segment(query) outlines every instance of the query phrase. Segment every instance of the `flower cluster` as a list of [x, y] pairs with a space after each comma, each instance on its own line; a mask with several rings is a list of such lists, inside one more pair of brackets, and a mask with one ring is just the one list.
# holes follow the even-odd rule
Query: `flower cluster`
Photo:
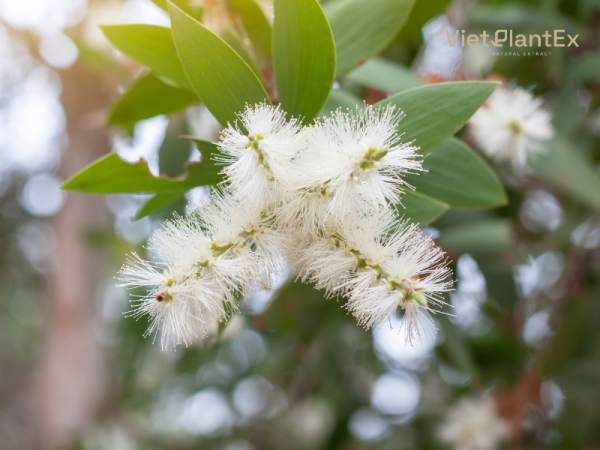
[[171, 349], [178, 344], [189, 344], [195, 335], [203, 335], [217, 322], [226, 319], [241, 297], [251, 291], [271, 288], [272, 274], [282, 269], [288, 260], [293, 262], [300, 277], [327, 291], [328, 295], [343, 296], [348, 300], [346, 306], [365, 328], [381, 326], [400, 308], [405, 314], [405, 341], [422, 340], [436, 331], [429, 313], [444, 304], [441, 294], [450, 289], [449, 270], [443, 253], [413, 225], [399, 219], [396, 208], [406, 184], [402, 175], [422, 171], [422, 163], [415, 147], [403, 142], [396, 130], [403, 115], [392, 107], [382, 108], [367, 107], [345, 112], [338, 111], [329, 118], [316, 120], [313, 125], [304, 127], [295, 119], [287, 120], [281, 109], [261, 104], [246, 108], [237, 127], [231, 125], [222, 132], [217, 160], [226, 165], [227, 187], [213, 191], [212, 199], [185, 217], [168, 222], [151, 241], [150, 250], [158, 256], [158, 263], [149, 263], [133, 255], [120, 272], [126, 286], [150, 288], [148, 294], [140, 298], [132, 314], [137, 317], [149, 314], [151, 323], [148, 334], [161, 335], [163, 348]]
[[510, 163], [514, 167], [524, 167], [533, 155], [544, 152], [543, 142], [553, 137], [553, 130], [551, 124], [551, 114], [542, 108], [542, 101], [533, 97], [532, 93], [518, 87], [511, 88], [504, 87], [496, 90], [485, 103], [469, 121], [470, 133], [481, 150], [491, 158], [501, 163]]

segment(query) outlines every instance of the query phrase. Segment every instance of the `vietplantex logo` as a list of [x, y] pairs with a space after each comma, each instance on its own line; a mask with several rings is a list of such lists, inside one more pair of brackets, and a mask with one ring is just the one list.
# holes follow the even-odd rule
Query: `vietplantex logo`
[[[572, 36], [567, 34], [565, 30], [554, 30], [553, 33], [546, 31], [542, 34], [531, 34], [527, 35], [521, 34], [517, 34], [513, 37], [513, 30], [498, 30], [494, 33], [493, 37], [484, 30], [481, 34], [465, 34], [465, 30], [456, 30], [452, 38], [450, 31], [446, 30], [449, 46], [454, 47], [458, 44], [464, 47], [478, 47], [481, 51], [481, 46], [486, 47], [491, 47], [493, 56], [551, 56], [551, 51], [540, 51], [544, 46], [547, 49], [555, 47], [569, 47], [573, 46], [578, 47], [577, 39], [579, 35]], [[525, 51], [529, 48], [535, 48], [537, 51]], [[506, 44], [511, 51], [504, 51]], [[502, 51], [495, 51], [501, 47]]]

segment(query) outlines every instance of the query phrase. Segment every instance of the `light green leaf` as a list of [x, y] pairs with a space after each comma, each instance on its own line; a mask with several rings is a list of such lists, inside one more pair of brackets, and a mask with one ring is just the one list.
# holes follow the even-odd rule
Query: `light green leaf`
[[424, 85], [409, 69], [408, 69], [395, 62], [381, 58], [372, 58], [363, 65], [349, 73], [345, 78], [361, 86], [373, 88], [385, 91], [402, 91]]
[[219, 172], [222, 166], [215, 166], [212, 162], [207, 160], [197, 163], [186, 163], [186, 175], [173, 178], [163, 175], [156, 177], [151, 174], [145, 161], [141, 160], [135, 163], [129, 163], [123, 160], [114, 152], [94, 162], [67, 181], [62, 187], [62, 189], [92, 194], [153, 193], [178, 192], [188, 190], [195, 187], [205, 185], [213, 185], [223, 181], [223, 177]]
[[345, 110], [349, 108], [354, 109], [358, 105], [363, 105], [362, 101], [354, 95], [346, 91], [339, 89], [332, 89], [328, 99], [321, 111], [320, 110], [319, 116], [330, 116], [332, 112], [336, 111], [339, 107]]
[[190, 105], [199, 102], [198, 96], [189, 90], [173, 87], [161, 81], [153, 73], [148, 73], [135, 81], [113, 107], [108, 119], [108, 125], [119, 125], [131, 129], [136, 122], [163, 114], [171, 114], [184, 109]]
[[205, 105], [215, 117], [223, 126], [227, 126], [228, 122], [234, 123], [237, 119], [237, 114], [244, 110], [247, 103], [251, 105], [264, 102], [270, 103], [268, 96], [256, 75], [237, 53], [219, 37], [173, 4], [168, 3], [171, 19], [173, 36], [180, 60], [191, 83]]
[[[173, 4], [174, 4], [180, 8], [185, 12], [198, 20], [201, 20], [201, 16], [202, 8], [198, 6], [192, 7], [188, 6], [187, 0], [171, 0]], [[155, 4], [165, 11], [168, 12], [167, 0], [150, 0]]]
[[405, 112], [406, 116], [401, 122], [398, 129], [399, 133], [404, 133], [403, 142], [415, 141], [413, 145], [420, 147], [420, 152], [423, 153], [435, 147], [458, 131], [486, 100], [498, 85], [498, 83], [484, 82], [455, 82], [453, 83], [443, 83], [423, 86], [401, 92], [378, 103], [377, 105], [393, 104]]
[[434, 221], [449, 209], [449, 205], [445, 203], [418, 192], [414, 192], [408, 189], [407, 189], [402, 197], [402, 205], [397, 205], [398, 214], [402, 215], [421, 226], [425, 226]]
[[156, 73], [171, 80], [181, 87], [191, 90], [193, 89], [180, 63], [173, 40], [170, 28], [151, 25], [111, 25], [100, 27], [107, 38], [121, 51], [141, 64], [149, 68]]
[[283, 109], [293, 117], [302, 117], [305, 123], [310, 122], [318, 113], [326, 102], [335, 77], [336, 57], [332, 33], [326, 18], [317, 0], [275, 0], [274, 5], [273, 54], [275, 74], [280, 101]]
[[142, 218], [155, 213], [176, 202], [183, 199], [186, 191], [181, 191], [177, 192], [161, 193], [154, 195], [145, 202], [136, 213], [136, 214], [132, 219], [132, 221], [136, 221]]
[[454, 138], [450, 138], [432, 150], [424, 157], [423, 166], [428, 171], [417, 175], [409, 175], [405, 177], [406, 182], [416, 187], [416, 191], [449, 204], [452, 209], [485, 209], [498, 207], [507, 203], [507, 198], [502, 185], [495, 173], [483, 159], [461, 141]]
[[548, 143], [548, 153], [536, 157], [531, 164], [538, 174], [549, 182], [556, 188], [564, 192], [577, 201], [581, 202], [596, 211], [600, 210], [600, 182], [598, 174], [594, 169], [593, 163], [589, 160], [569, 142], [560, 138], [555, 138]]
[[333, 34], [337, 53], [337, 76], [342, 75], [357, 67], [361, 61], [369, 59], [385, 48], [400, 31], [411, 11], [415, 0], [338, 0], [327, 4], [326, 11]]
[[271, 56], [272, 34], [271, 25], [261, 9], [254, 0], [231, 0], [231, 6], [239, 12], [242, 22], [254, 49], [257, 55]]

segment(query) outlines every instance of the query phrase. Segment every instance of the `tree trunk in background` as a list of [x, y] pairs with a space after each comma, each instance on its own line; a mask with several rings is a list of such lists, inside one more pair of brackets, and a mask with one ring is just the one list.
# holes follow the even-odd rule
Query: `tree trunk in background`
[[[71, 440], [86, 429], [103, 406], [110, 402], [110, 388], [111, 380], [106, 351], [96, 336], [101, 323], [100, 310], [96, 297], [96, 290], [99, 280], [105, 275], [102, 262], [97, 252], [85, 242], [86, 230], [107, 224], [108, 211], [103, 197], [90, 196], [69, 192], [64, 206], [51, 222], [56, 234], [60, 269], [50, 276], [48, 290], [49, 314], [34, 380], [32, 410], [40, 448], [49, 449], [65, 448]], [[60, 176], [66, 179], [95, 159], [110, 151], [110, 140], [106, 129], [90, 125], [108, 106], [114, 91], [107, 79], [78, 62], [70, 69], [61, 73], [63, 88], [62, 103], [66, 114], [69, 145], [62, 157]]]

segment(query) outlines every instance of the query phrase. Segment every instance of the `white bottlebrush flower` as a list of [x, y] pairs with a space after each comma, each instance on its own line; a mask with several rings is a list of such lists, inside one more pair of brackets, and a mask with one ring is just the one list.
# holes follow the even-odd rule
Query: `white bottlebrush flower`
[[286, 121], [285, 114], [280, 108], [264, 104], [259, 104], [254, 106], [248, 106], [240, 118], [243, 129], [230, 124], [222, 133], [220, 141], [218, 145], [222, 155], [217, 157], [217, 161], [228, 165], [224, 171], [233, 189], [240, 198], [262, 206], [266, 205], [281, 192], [276, 186], [290, 176], [288, 174], [290, 161], [303, 145], [303, 139], [299, 137], [300, 125], [296, 119]]
[[179, 344], [188, 345], [196, 335], [205, 335], [218, 322], [227, 318], [231, 311], [237, 308], [238, 294], [243, 295], [256, 287], [269, 287], [271, 273], [281, 264], [280, 250], [283, 239], [269, 227], [273, 219], [254, 206], [236, 199], [227, 191], [214, 191], [212, 202], [201, 207], [187, 217], [166, 222], [150, 241], [150, 250], [158, 256], [158, 262], [152, 263], [143, 260], [136, 255], [129, 258], [120, 273], [124, 286], [149, 288], [148, 294], [136, 300], [137, 305], [131, 315], [138, 317], [148, 314], [151, 323], [147, 333], [156, 336], [160, 335], [163, 348], [172, 349]]
[[469, 121], [470, 132], [480, 149], [487, 155], [498, 162], [507, 162], [516, 167], [522, 167], [526, 165], [531, 156], [544, 152], [543, 142], [553, 137], [553, 132], [550, 113], [542, 108], [542, 100], [534, 97], [532, 93], [519, 87], [511, 88], [506, 87], [497, 89]]
[[396, 131], [403, 114], [392, 106], [384, 107], [369, 106], [346, 112], [339, 110], [329, 118], [319, 120], [307, 132], [307, 144], [304, 150], [293, 160], [296, 173], [290, 184], [294, 191], [318, 193], [328, 197], [328, 212], [340, 220], [344, 217], [368, 206], [377, 208], [389, 202], [398, 203], [402, 191], [401, 186], [405, 184], [401, 175], [422, 170], [422, 164], [413, 146], [401, 143], [401, 138]]
[[466, 398], [461, 400], [452, 408], [446, 414], [445, 420], [438, 429], [438, 435], [441, 441], [453, 445], [454, 450], [493, 450], [499, 447], [500, 443], [508, 438], [509, 434], [508, 423], [498, 415], [494, 398]]
[[[237, 262], [245, 261], [240, 268], [244, 270], [246, 281], [245, 285], [249, 287], [254, 284], [258, 287], [264, 289], [269, 289], [272, 281], [272, 274], [281, 272], [284, 264], [284, 256], [283, 251], [285, 239], [279, 231], [273, 226], [275, 219], [269, 209], [253, 203], [245, 201], [233, 195], [229, 189], [213, 190], [211, 201], [198, 208], [194, 214], [201, 227], [207, 231], [218, 248], [223, 248], [236, 242], [234, 249]], [[212, 267], [218, 270], [218, 262]]]
[[448, 280], [449, 270], [443, 253], [437, 248], [432, 240], [423, 236], [416, 227], [405, 222], [398, 223], [396, 215], [388, 210], [383, 209], [374, 214], [344, 222], [336, 233], [316, 240], [305, 252], [306, 278], [316, 281], [318, 287], [327, 289], [330, 294], [338, 292], [348, 298], [346, 306], [365, 328], [382, 326], [400, 307], [404, 313], [405, 340], [409, 343], [430, 338], [436, 330], [429, 313], [439, 312], [433, 308], [447, 304], [442, 300], [441, 294], [451, 288], [452, 282]]

